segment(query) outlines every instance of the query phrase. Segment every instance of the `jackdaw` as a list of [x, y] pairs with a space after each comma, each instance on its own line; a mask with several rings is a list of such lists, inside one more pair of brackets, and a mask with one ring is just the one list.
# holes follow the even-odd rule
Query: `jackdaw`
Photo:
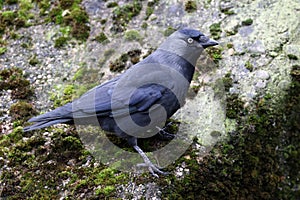
[[30, 131], [61, 123], [67, 124], [94, 125], [98, 125], [105, 131], [112, 132], [119, 137], [126, 139], [131, 146], [138, 152], [143, 159], [151, 174], [157, 177], [157, 173], [166, 174], [152, 163], [141, 148], [137, 144], [137, 138], [144, 138], [152, 136], [158, 132], [165, 123], [183, 104], [191, 81], [194, 73], [196, 62], [204, 48], [211, 46], [217, 45], [218, 43], [197, 30], [185, 28], [173, 33], [159, 46], [157, 50], [140, 62], [132, 66], [122, 74], [104, 83], [93, 88], [74, 101], [49, 112], [30, 119], [29, 122], [33, 122], [33, 125], [25, 127], [23, 131]]

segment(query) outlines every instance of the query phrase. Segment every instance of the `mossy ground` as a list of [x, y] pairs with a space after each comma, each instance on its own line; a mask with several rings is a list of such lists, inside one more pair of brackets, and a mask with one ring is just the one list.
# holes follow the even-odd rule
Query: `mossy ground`
[[127, 68], [128, 66], [128, 62], [130, 63], [129, 65], [135, 64], [140, 61], [141, 50], [137, 49], [129, 51], [128, 52], [123, 54], [113, 62], [110, 62], [109, 67], [110, 71], [115, 72], [120, 72]]
[[28, 81], [23, 74], [23, 72], [20, 68], [14, 67], [8, 69], [4, 69], [0, 71], [0, 90], [12, 90], [12, 99], [24, 99], [32, 97], [33, 93], [34, 93], [33, 89], [30, 85], [29, 79]]
[[[47, 0], [38, 1], [22, 0], [16, 0], [14, 1], [6, 1], [2, 2], [2, 6], [5, 7], [5, 11], [0, 11], [0, 39], [4, 34], [13, 35], [13, 31], [23, 27], [27, 27], [35, 25], [41, 23], [55, 22], [63, 27], [70, 27], [69, 34], [56, 39], [55, 43], [55, 47], [62, 47], [69, 40], [73, 37], [74, 38], [81, 41], [85, 41], [89, 36], [90, 28], [88, 25], [89, 19], [87, 14], [80, 4], [82, 2], [79, 0], [61, 0], [54, 4], [51, 4], [51, 1]], [[5, 48], [1, 46], [0, 55], [5, 53]]]

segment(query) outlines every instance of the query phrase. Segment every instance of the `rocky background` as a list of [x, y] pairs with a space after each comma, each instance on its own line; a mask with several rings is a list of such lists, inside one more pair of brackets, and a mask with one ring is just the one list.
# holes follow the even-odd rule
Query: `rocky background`
[[[300, 199], [300, 138], [299, 134], [300, 122], [299, 82], [300, 70], [300, 4], [298, 0], [242, 0], [238, 1], [224, 0], [185, 1], [158, 0], [142, 1], [61, 0], [57, 1], [41, 0], [0, 0], [0, 177], [0, 198], [7, 199], [116, 199], [296, 199]], [[138, 174], [118, 171], [100, 163], [84, 147], [74, 127], [60, 125], [29, 133], [22, 132], [30, 117], [50, 110], [62, 105], [79, 96], [89, 89], [117, 75], [152, 52], [173, 31], [186, 26], [197, 29], [219, 41], [219, 46], [207, 49], [205, 66], [211, 66], [208, 74], [200, 62], [191, 87], [195, 92], [202, 91], [219, 77], [224, 87], [226, 102], [225, 138], [218, 141], [205, 157], [200, 156], [201, 142], [197, 137], [183, 156], [164, 170], [172, 174], [155, 178], [148, 173]], [[140, 145], [149, 151], [159, 147], [160, 142], [155, 137], [150, 140], [142, 140]], [[110, 138], [124, 148], [129, 148], [124, 141], [114, 138]], [[176, 127], [169, 127], [169, 132], [175, 132]]]

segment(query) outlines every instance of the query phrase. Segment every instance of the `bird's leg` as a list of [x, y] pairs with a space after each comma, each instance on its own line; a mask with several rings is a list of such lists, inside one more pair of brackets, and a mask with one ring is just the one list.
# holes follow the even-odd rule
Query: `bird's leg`
[[169, 122], [167, 125], [162, 128], [158, 127], [155, 127], [159, 130], [158, 134], [159, 138], [163, 140], [170, 140], [174, 139], [175, 135], [173, 134], [171, 134], [164, 130], [166, 129], [166, 128], [172, 125], [172, 122]]
[[143, 159], [144, 161], [144, 163], [140, 164], [137, 165], [139, 166], [148, 167], [149, 170], [152, 175], [158, 178], [159, 176], [154, 172], [156, 172], [160, 174], [166, 175], [169, 173], [161, 171], [158, 167], [153, 164], [141, 148], [136, 145], [132, 147], [138, 152]]

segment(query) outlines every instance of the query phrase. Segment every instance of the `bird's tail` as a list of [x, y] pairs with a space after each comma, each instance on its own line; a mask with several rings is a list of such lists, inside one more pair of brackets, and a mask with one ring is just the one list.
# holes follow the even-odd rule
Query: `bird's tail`
[[69, 103], [65, 105], [47, 113], [31, 118], [28, 122], [32, 122], [35, 124], [25, 127], [24, 128], [24, 132], [30, 131], [47, 127], [55, 124], [64, 123], [70, 123], [73, 121], [72, 112], [72, 105], [73, 104]]

